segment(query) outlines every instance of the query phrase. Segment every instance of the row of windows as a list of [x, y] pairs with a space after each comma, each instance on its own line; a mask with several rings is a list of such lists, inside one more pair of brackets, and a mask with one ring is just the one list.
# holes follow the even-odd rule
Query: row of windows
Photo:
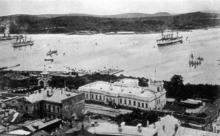
[[[98, 100], [102, 101], [102, 97], [101, 94], [98, 98], [98, 95], [91, 94], [91, 99], [94, 100]], [[106, 96], [106, 102], [113, 101], [115, 104], [115, 99], [113, 98], [107, 98]], [[86, 94], [86, 98], [88, 98], [88, 96], [90, 95]]]
[[[56, 112], [56, 111], [55, 108], [56, 110], [55, 106], [52, 106], [48, 105], [48, 111], [51, 112]], [[60, 112], [60, 108], [58, 106], [57, 108], [57, 112], [59, 113]], [[46, 111], [47, 109], [47, 105], [45, 103], [44, 108]], [[51, 111], [51, 109], [52, 109], [52, 110]]]
[[[137, 103], [137, 107], [148, 108], [148, 104], [146, 102], [144, 106], [144, 103], [138, 102]], [[128, 105], [131, 105], [132, 105], [132, 104], [131, 100], [128, 100]], [[124, 99], [124, 104], [126, 104], [127, 106], [127, 99]], [[136, 101], [133, 101], [133, 106], [136, 106]], [[122, 101], [122, 99], [120, 99], [120, 103], [123, 104]]]
[[[137, 106], [140, 107], [144, 108], [148, 108], [148, 104], [146, 102], [144, 106], [144, 103], [137, 102]], [[98, 95], [91, 94], [91, 99], [93, 100], [94, 99], [95, 100], [102, 100], [102, 96], [99, 96], [99, 99], [98, 99]], [[107, 102], [111, 101], [115, 103], [115, 99], [113, 98], [106, 98], [106, 102]], [[128, 100], [128, 106], [129, 105], [132, 105], [131, 102], [131, 100]], [[134, 106], [136, 106], [136, 101], [133, 101], [133, 107]], [[124, 104], [126, 104], [127, 106], [127, 101], [125, 98], [124, 100]], [[121, 98], [119, 103], [122, 104], [123, 104], [122, 101], [122, 100]], [[86, 94], [86, 98], [90, 97], [88, 96], [90, 95]]]

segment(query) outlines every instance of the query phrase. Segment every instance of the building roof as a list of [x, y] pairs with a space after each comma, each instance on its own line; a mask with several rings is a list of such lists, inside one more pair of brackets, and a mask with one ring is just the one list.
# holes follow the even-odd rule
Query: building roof
[[31, 103], [39, 102], [39, 101], [43, 100], [57, 103], [61, 103], [62, 101], [63, 100], [64, 100], [71, 97], [78, 95], [78, 93], [75, 93], [67, 91], [63, 88], [64, 89], [57, 89], [47, 88], [46, 90], [42, 89], [41, 91], [35, 91], [35, 93], [25, 97], [24, 98]]
[[47, 72], [46, 67], [44, 67], [44, 69], [41, 74], [45, 75], [48, 74], [48, 70]]
[[115, 86], [119, 86], [132, 87], [137, 87], [139, 82], [138, 79], [125, 78], [123, 79], [119, 80], [121, 81], [115, 82], [114, 83]]
[[14, 130], [16, 131], [12, 131], [7, 134], [21, 135], [23, 136], [31, 134], [30, 133], [30, 132], [22, 130]]
[[37, 129], [42, 129], [48, 126], [58, 122], [62, 120], [60, 119], [54, 119], [52, 120], [44, 123], [42, 120], [39, 120], [33, 123], [29, 124], [26, 126], [25, 127], [29, 130], [33, 132], [37, 130], [36, 129], [34, 126], [37, 126], [39, 128]]
[[[154, 128], [158, 129], [158, 136], [173, 136], [173, 135], [175, 132], [175, 125], [180, 126], [179, 120], [173, 117], [174, 116], [167, 115], [167, 116], [160, 118], [162, 119], [154, 124], [152, 124], [148, 127], [150, 128]], [[164, 125], [164, 129], [163, 131], [163, 127]]]
[[88, 130], [82, 129], [76, 132], [72, 133], [65, 134], [67, 135], [65, 136], [96, 136], [90, 132], [86, 131]]
[[186, 100], [181, 100], [181, 103], [190, 104], [197, 105], [201, 103], [201, 101], [197, 100], [188, 99]]
[[20, 122], [24, 114], [16, 112], [14, 112], [10, 114], [4, 122], [4, 123], [15, 124], [16, 124]]
[[43, 130], [40, 131], [35, 133], [31, 136], [50, 136], [50, 134], [49, 134]]
[[194, 129], [183, 127], [182, 127], [178, 128], [178, 129], [175, 136], [219, 136], [220, 134], [206, 131]]
[[125, 87], [112, 84], [107, 82], [101, 81], [96, 81], [98, 82], [91, 83], [84, 86], [82, 86], [78, 89], [79, 91], [82, 90], [96, 90], [100, 92], [101, 93], [108, 93], [121, 95], [125, 94], [123, 95], [129, 95], [136, 96], [140, 97], [151, 98], [155, 97], [155, 92], [148, 90], [148, 88], [143, 88], [138, 86], [136, 87]]
[[166, 98], [166, 102], [175, 102], [175, 98]]
[[118, 125], [114, 124], [112, 124], [104, 122], [105, 123], [99, 123], [97, 126], [89, 128], [88, 131], [94, 134], [105, 135], [127, 135], [144, 136], [152, 136], [156, 134], [157, 132], [157, 130], [156, 129], [143, 127], [142, 127], [140, 132], [137, 127], [131, 126], [122, 126], [122, 130], [120, 131], [119, 132]]

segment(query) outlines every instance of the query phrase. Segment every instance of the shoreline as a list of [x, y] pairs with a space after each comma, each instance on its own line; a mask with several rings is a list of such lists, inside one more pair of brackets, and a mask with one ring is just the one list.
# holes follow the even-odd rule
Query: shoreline
[[[133, 34], [129, 33], [124, 34], [120, 34], [116, 33], [108, 34], [106, 33], [112, 33], [110, 32], [102, 33], [86, 34], [70, 34], [74, 32], [66, 33], [26, 33], [29, 35], [79, 35], [83, 36], [86, 35], [84, 36], [95, 35], [132, 35], [147, 34], [145, 35], [152, 34], [159, 34], [162, 32], [155, 32], [157, 31], [153, 32], [154, 31], [150, 32], [143, 32], [127, 31], [117, 31], [120, 32], [134, 32]], [[186, 32], [193, 32], [195, 30], [204, 30], [215, 29], [219, 29], [220, 27], [220, 26], [215, 27], [203, 28], [195, 29], [179, 30], [175, 30], [173, 31]], [[10, 32], [11, 36], [18, 35], [23, 35], [20, 33], [11, 33]], [[1, 36], [0, 37], [3, 37], [4, 33], [0, 33]]]

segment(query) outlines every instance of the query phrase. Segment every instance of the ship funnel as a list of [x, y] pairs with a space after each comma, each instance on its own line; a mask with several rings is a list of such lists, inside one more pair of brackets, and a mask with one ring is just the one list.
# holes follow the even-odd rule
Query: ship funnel
[[10, 27], [7, 25], [5, 26], [4, 37], [8, 35], [9, 37], [10, 35]]

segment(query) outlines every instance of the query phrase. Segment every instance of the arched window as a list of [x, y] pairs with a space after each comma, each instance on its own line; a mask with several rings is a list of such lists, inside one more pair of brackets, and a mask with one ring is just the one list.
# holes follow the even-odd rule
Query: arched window
[[102, 96], [100, 94], [100, 100], [102, 100]]

